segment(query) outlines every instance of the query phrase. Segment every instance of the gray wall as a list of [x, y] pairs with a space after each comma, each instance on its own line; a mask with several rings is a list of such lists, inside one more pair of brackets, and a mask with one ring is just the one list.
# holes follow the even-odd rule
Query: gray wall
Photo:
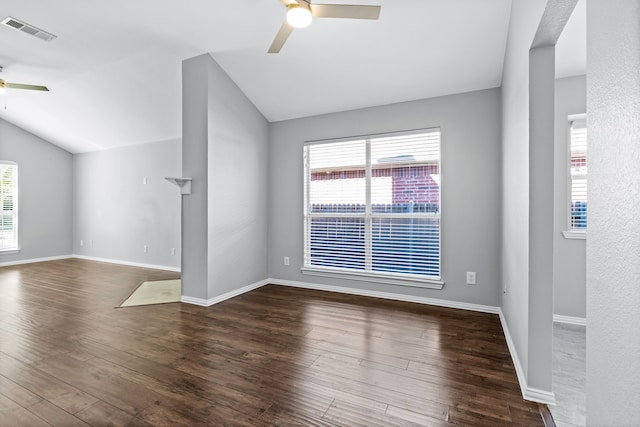
[[72, 248], [72, 154], [51, 144], [44, 140], [1, 119], [0, 120], [0, 160], [14, 161], [18, 163], [19, 207], [19, 239], [20, 253], [0, 255], [0, 264], [33, 259], [71, 255]]
[[[76, 154], [73, 161], [74, 177], [74, 213], [73, 248], [75, 254], [85, 256], [175, 268], [180, 268], [180, 197], [178, 189], [163, 178], [169, 176], [180, 176], [181, 145], [178, 139], [87, 153]], [[144, 244], [148, 246], [148, 253], [143, 251]], [[170, 253], [175, 247], [175, 254]]]
[[589, 132], [589, 217], [587, 251], [587, 422], [589, 426], [637, 426], [640, 419], [640, 335], [638, 329], [640, 322], [640, 196], [639, 188], [640, 176], [640, 54], [640, 3], [635, 0], [589, 0], [587, 11], [588, 47], [587, 107]]
[[[554, 249], [556, 240], [555, 231], [558, 205], [555, 189], [558, 185], [554, 171], [556, 146], [555, 79], [555, 44], [562, 28], [569, 18], [575, 1], [537, 1], [513, 2], [503, 76], [502, 143], [503, 193], [502, 254], [502, 307], [506, 324], [514, 345], [514, 356], [520, 364], [519, 376], [524, 390], [525, 398], [545, 402], [553, 402], [552, 385], [552, 336], [554, 265], [558, 265]], [[545, 41], [532, 49], [534, 38]]]
[[185, 257], [183, 265], [183, 296], [201, 299], [210, 299], [260, 281], [267, 279], [267, 214], [268, 122], [209, 54], [183, 61], [183, 176], [194, 178], [193, 194], [184, 196], [183, 217], [183, 245]]
[[529, 285], [528, 354], [527, 387], [552, 394], [552, 340], [553, 318], [553, 231], [554, 209], [554, 178], [551, 167], [554, 157], [554, 119], [555, 53], [554, 45], [530, 49], [529, 62], [529, 124], [529, 262], [528, 274]]
[[203, 55], [183, 61], [182, 68], [182, 177], [193, 178], [191, 194], [182, 196], [182, 273], [182, 296], [207, 300], [209, 298], [208, 287], [208, 76], [211, 60], [210, 55]]
[[554, 314], [582, 318], [586, 318], [586, 240], [568, 239], [563, 238], [562, 231], [568, 230], [568, 214], [570, 198], [569, 189], [569, 142], [570, 126], [568, 120], [569, 115], [586, 113], [586, 76], [577, 76], [556, 80], [555, 92], [555, 144], [554, 177], [555, 182], [554, 211], [554, 295], [553, 303]]
[[[270, 128], [269, 177], [269, 274], [272, 278], [347, 287], [495, 306], [499, 304], [500, 168], [500, 89], [491, 89], [482, 91], [273, 123]], [[443, 290], [424, 289], [351, 280], [341, 280], [304, 275], [300, 271], [303, 261], [303, 141], [389, 132], [440, 126], [442, 133], [442, 276], [446, 283]], [[477, 285], [465, 285], [465, 271], [477, 271]], [[290, 266], [283, 266], [283, 256], [290, 256]]]
[[208, 235], [209, 281], [209, 296], [213, 297], [267, 279], [267, 249], [268, 141], [268, 122], [231, 79], [212, 58], [209, 72], [209, 106], [208, 110], [209, 136], [208, 162], [209, 166], [208, 185], [209, 194], [208, 207], [209, 230]]
[[502, 91], [502, 230], [501, 237], [502, 307], [505, 319], [515, 347], [516, 355], [522, 366], [525, 375], [528, 370], [529, 352], [529, 200], [529, 50], [545, 7], [546, 0], [513, 1], [503, 74]]

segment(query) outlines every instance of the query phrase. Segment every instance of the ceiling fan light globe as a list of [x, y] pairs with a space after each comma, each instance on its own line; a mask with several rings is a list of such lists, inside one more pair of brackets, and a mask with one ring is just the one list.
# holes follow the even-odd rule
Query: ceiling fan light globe
[[298, 6], [293, 6], [288, 9], [286, 18], [289, 25], [295, 28], [302, 28], [306, 27], [310, 25], [312, 21], [312, 15], [310, 10], [306, 8]]

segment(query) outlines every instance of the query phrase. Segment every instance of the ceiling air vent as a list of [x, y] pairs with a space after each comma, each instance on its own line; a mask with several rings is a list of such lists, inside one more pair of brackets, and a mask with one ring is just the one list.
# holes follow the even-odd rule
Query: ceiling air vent
[[11, 17], [6, 17], [1, 23], [7, 26], [16, 29], [38, 38], [45, 41], [50, 41], [56, 38], [57, 36], [47, 32], [39, 29], [33, 26]]

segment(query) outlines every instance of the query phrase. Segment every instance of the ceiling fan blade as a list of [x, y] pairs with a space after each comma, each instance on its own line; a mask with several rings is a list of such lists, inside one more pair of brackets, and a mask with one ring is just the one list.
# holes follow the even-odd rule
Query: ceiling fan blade
[[278, 53], [281, 49], [289, 36], [292, 32], [294, 28], [288, 24], [286, 20], [285, 20], [282, 25], [280, 29], [274, 39], [267, 53]]
[[32, 85], [25, 84], [9, 83], [5, 83], [4, 85], [6, 88], [19, 89], [33, 90], [42, 91], [49, 91], [49, 90], [46, 86]]
[[311, 9], [313, 17], [320, 18], [339, 18], [362, 19], [368, 19], [377, 20], [379, 17], [381, 6], [363, 5], [349, 5], [327, 4], [311, 4]]

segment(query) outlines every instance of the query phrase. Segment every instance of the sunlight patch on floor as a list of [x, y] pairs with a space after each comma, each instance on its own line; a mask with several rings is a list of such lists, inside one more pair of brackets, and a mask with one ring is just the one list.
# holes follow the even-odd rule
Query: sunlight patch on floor
[[181, 294], [181, 279], [171, 280], [148, 281], [142, 282], [139, 286], [119, 307], [123, 307], [180, 302]]

